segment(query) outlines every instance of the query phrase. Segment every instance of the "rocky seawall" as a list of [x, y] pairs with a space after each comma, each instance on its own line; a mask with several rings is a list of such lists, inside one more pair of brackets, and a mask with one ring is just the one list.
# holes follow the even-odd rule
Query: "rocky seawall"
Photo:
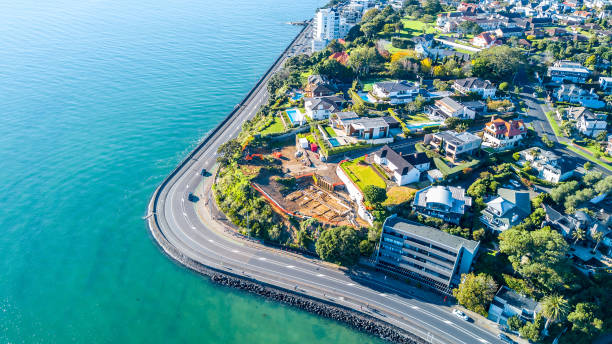
[[349, 308], [306, 296], [301, 294], [261, 282], [247, 277], [239, 276], [229, 272], [206, 266], [184, 255], [170, 244], [158, 227], [154, 217], [150, 217], [147, 222], [149, 230], [155, 241], [166, 254], [175, 261], [186, 267], [210, 278], [212, 282], [258, 295], [274, 301], [289, 305], [317, 315], [338, 321], [346, 324], [352, 328], [380, 338], [393, 343], [404, 344], [425, 344], [426, 342], [419, 337], [404, 330], [363, 313], [353, 310]]

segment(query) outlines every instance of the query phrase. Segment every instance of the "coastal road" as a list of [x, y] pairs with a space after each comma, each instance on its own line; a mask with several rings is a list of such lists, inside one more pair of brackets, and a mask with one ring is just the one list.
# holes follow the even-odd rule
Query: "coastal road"
[[[395, 281], [368, 272], [350, 273], [320, 261], [284, 253], [252, 242], [241, 240], [227, 234], [221, 224], [212, 217], [211, 177], [201, 177], [202, 168], [209, 170], [215, 166], [217, 148], [226, 141], [237, 136], [244, 121], [252, 117], [267, 99], [266, 80], [274, 71], [278, 70], [294, 48], [290, 47], [248, 98], [218, 130], [212, 132], [203, 145], [198, 146], [193, 155], [167, 178], [156, 191], [149, 205], [147, 220], [153, 233], [162, 233], [165, 244], [161, 247], [178, 261], [183, 256], [210, 267], [251, 278], [289, 290], [354, 309], [406, 330], [432, 343], [500, 343], [496, 336], [472, 323], [464, 321], [452, 315], [451, 309], [443, 304], [440, 299], [423, 300]], [[294, 42], [298, 50], [307, 50], [310, 31], [309, 25]], [[201, 197], [198, 203], [189, 202], [188, 196], [192, 191]]]

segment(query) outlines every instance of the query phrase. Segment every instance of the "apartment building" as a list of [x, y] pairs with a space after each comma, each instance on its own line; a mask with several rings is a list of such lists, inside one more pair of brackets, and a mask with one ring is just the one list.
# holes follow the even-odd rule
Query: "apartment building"
[[589, 91], [587, 91], [578, 86], [574, 84], [564, 84], [558, 88], [554, 91], [554, 95], [557, 100], [562, 102], [566, 102], [575, 104], [579, 104], [585, 107], [594, 108], [598, 109], [604, 107], [605, 105], [604, 101], [599, 100], [599, 96], [595, 93], [593, 88]]
[[444, 294], [450, 295], [452, 290], [460, 283], [461, 274], [468, 273], [479, 248], [479, 242], [469, 240], [449, 234], [440, 230], [401, 218], [394, 215], [385, 220], [376, 257], [376, 264], [378, 268], [413, 280], [431, 287]]
[[567, 81], [577, 83], [584, 83], [588, 78], [590, 74], [590, 71], [579, 63], [567, 61], [557, 61], [550, 68], [549, 66], [547, 74], [553, 82], [557, 83], [561, 83]]

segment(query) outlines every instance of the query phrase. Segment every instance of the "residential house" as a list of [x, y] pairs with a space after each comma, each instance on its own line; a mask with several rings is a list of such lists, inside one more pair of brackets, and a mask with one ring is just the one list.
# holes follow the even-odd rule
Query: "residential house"
[[465, 195], [465, 189], [458, 187], [437, 185], [439, 186], [430, 186], [416, 192], [412, 205], [415, 212], [424, 216], [439, 218], [446, 222], [452, 223], [458, 225], [460, 222], [461, 218], [472, 204], [472, 198]]
[[476, 114], [474, 110], [455, 100], [446, 96], [445, 98], [439, 99], [435, 101], [434, 105], [429, 108], [430, 113], [435, 117], [439, 117], [446, 118], [453, 117], [463, 119], [474, 119]]
[[[395, 151], [387, 145], [386, 145], [374, 153], [374, 162], [385, 167], [392, 173], [394, 181], [400, 186], [418, 182], [422, 171], [412, 164], [403, 156]], [[425, 165], [424, 160], [421, 165]]]
[[608, 134], [607, 140], [606, 153], [610, 155], [612, 155], [612, 134], [610, 134], [609, 136]]
[[600, 77], [598, 81], [599, 81], [600, 89], [603, 91], [607, 93], [611, 93], [612, 91], [612, 77]]
[[566, 239], [571, 240], [574, 230], [579, 229], [585, 229], [589, 225], [572, 215], [567, 215], [562, 214], [547, 204], [542, 204], [546, 214], [545, 220], [545, 224], [559, 231]]
[[317, 98], [305, 98], [305, 108], [307, 116], [314, 120], [323, 120], [329, 118], [332, 112], [335, 112], [339, 110], [338, 105], [333, 100], [323, 97], [319, 97]]
[[344, 51], [340, 52], [337, 52], [332, 54], [329, 58], [335, 60], [340, 63], [344, 65], [345, 65], [348, 63], [349, 57], [348, 53]]
[[531, 167], [538, 171], [538, 178], [545, 180], [552, 183], [558, 183], [568, 179], [574, 175], [576, 167], [576, 163], [565, 157], [561, 157], [549, 151], [536, 147], [532, 147], [519, 152], [521, 158], [519, 159], [518, 163], [524, 166], [529, 163]]
[[491, 122], [486, 123], [483, 132], [483, 146], [489, 147], [495, 150], [504, 150], [511, 149], [518, 146], [527, 134], [527, 129], [523, 121], [524, 120], [514, 120], [506, 121], [500, 118], [492, 118]]
[[496, 44], [496, 37], [490, 33], [488, 32], [484, 32], [474, 37], [471, 42], [471, 44], [480, 48], [489, 48]]
[[488, 228], [495, 232], [502, 232], [518, 224], [531, 213], [531, 204], [528, 192], [519, 191], [503, 188], [498, 188], [498, 196], [487, 202], [486, 207], [482, 212], [480, 219]]
[[515, 28], [501, 27], [495, 30], [495, 35], [502, 38], [517, 37], [523, 36], [525, 30], [522, 28], [517, 27]]
[[567, 61], [557, 61], [552, 66], [548, 68], [547, 75], [551, 78], [552, 82], [559, 83], [567, 81], [577, 83], [585, 83], [589, 76], [591, 72], [587, 68], [583, 66], [579, 63]]
[[378, 82], [373, 85], [372, 94], [377, 98], [388, 102], [392, 104], [401, 104], [413, 101], [419, 93], [419, 85], [408, 81], [404, 80], [400, 81]]
[[371, 140], [390, 137], [389, 125], [383, 117], [360, 117], [354, 112], [339, 112], [332, 114], [331, 124], [333, 128], [341, 130], [346, 136], [351, 136], [363, 140]]
[[574, 84], [564, 84], [557, 88], [554, 92], [554, 96], [558, 101], [579, 104], [586, 107], [599, 109], [605, 106], [605, 104], [603, 101], [599, 100], [599, 96], [594, 92], [594, 89], [587, 91]]
[[492, 85], [490, 81], [473, 77], [471, 78], [461, 79], [455, 80], [452, 86], [456, 91], [462, 94], [475, 93], [479, 94], [483, 98], [494, 97], [496, 92], [496, 87]]
[[304, 95], [307, 97], [319, 97], [330, 96], [335, 94], [335, 87], [328, 77], [324, 75], [315, 74], [308, 77], [307, 85], [304, 89]]
[[440, 230], [401, 218], [394, 215], [385, 220], [376, 254], [376, 263], [377, 267], [402, 277], [406, 277], [435, 289], [447, 295], [451, 295], [451, 290], [459, 285], [462, 274], [468, 273], [479, 248], [479, 242], [466, 239], [446, 233]]
[[587, 109], [586, 110], [581, 112], [581, 113], [576, 119], [576, 127], [578, 131], [582, 134], [586, 136], [592, 137], [596, 137], [603, 132], [607, 132], [607, 114], [596, 114]]
[[521, 320], [526, 321], [533, 322], [536, 315], [541, 309], [540, 305], [534, 300], [519, 294], [513, 290], [503, 285], [496, 294], [489, 308], [488, 315], [488, 319], [497, 323], [505, 325], [509, 317], [518, 316]]
[[473, 155], [477, 153], [480, 147], [482, 141], [480, 137], [468, 132], [459, 133], [455, 131], [448, 130], [446, 131], [425, 135], [424, 139], [424, 143], [430, 145], [443, 155], [453, 161], [458, 160], [468, 155]]

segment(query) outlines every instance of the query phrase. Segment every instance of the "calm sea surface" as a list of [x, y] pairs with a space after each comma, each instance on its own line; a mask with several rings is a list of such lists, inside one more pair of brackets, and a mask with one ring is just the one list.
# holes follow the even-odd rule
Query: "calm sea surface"
[[336, 323], [230, 289], [219, 287], [173, 263], [157, 249], [141, 219], [152, 191], [199, 139], [234, 107], [299, 30], [283, 22], [308, 18], [325, 0], [234, 0], [230, 1], [160, 0], [0, 0], [0, 343], [184, 343], [364, 343], [377, 341]]

